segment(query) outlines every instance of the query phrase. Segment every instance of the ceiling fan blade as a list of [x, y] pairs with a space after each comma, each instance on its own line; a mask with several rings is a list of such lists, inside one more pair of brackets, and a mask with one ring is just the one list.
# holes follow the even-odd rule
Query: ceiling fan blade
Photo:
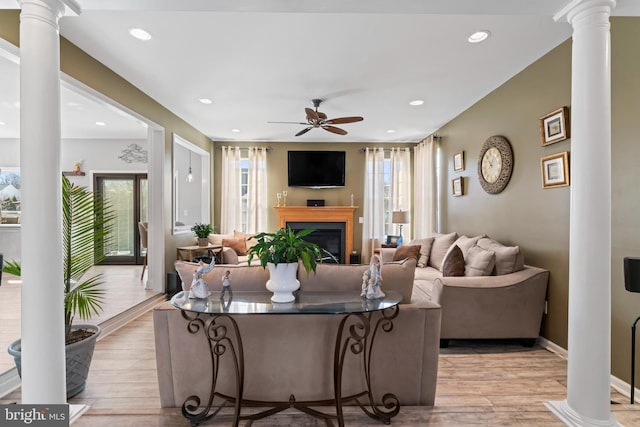
[[310, 124], [309, 123], [305, 122], [293, 122], [275, 121], [269, 121], [266, 123], [272, 123], [289, 124], [306, 125]]
[[311, 121], [318, 121], [319, 119], [319, 117], [317, 113], [312, 109], [307, 107], [305, 110], [307, 119]]
[[330, 124], [343, 124], [356, 122], [364, 120], [363, 119], [363, 117], [357, 116], [353, 116], [349, 117], [343, 117], [330, 119], [325, 121], [325, 123]]
[[302, 130], [295, 134], [295, 136], [300, 136], [306, 133], [314, 127], [312, 126], [310, 126]]
[[348, 132], [340, 128], [333, 126], [327, 125], [323, 125], [322, 128], [330, 132], [342, 135], [346, 135]]
[[318, 115], [320, 119], [326, 120], [327, 119], [327, 115], [325, 113], [321, 112], [317, 112]]

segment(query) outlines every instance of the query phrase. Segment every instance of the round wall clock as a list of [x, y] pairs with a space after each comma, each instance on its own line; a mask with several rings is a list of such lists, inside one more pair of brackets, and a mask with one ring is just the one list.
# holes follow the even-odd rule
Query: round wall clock
[[490, 194], [497, 194], [504, 190], [510, 179], [513, 167], [513, 152], [510, 144], [507, 139], [502, 136], [492, 136], [485, 141], [479, 153], [477, 170], [480, 183], [483, 189]]

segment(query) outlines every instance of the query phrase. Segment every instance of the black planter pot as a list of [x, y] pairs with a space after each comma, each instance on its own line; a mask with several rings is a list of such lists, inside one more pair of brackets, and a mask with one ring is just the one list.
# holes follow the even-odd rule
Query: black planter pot
[[[66, 356], [66, 380], [67, 398], [71, 398], [83, 391], [85, 387], [96, 341], [102, 330], [97, 325], [81, 324], [72, 326], [73, 329], [86, 329], [96, 331], [93, 335], [81, 341], [70, 344], [65, 346]], [[21, 376], [21, 338], [9, 344], [8, 353], [13, 357], [19, 375]]]

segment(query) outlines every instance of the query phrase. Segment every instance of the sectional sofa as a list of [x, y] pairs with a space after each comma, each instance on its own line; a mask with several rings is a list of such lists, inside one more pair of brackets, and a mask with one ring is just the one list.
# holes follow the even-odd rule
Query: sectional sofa
[[415, 240], [397, 249], [381, 248], [383, 260], [387, 261], [411, 255], [418, 257], [411, 302], [416, 303], [427, 301], [436, 303], [442, 307], [441, 334], [442, 345], [446, 346], [449, 339], [491, 339], [516, 338], [526, 345], [533, 345], [539, 335], [545, 304], [549, 271], [524, 264], [524, 253], [516, 246], [506, 246], [484, 235], [470, 237], [452, 232]]
[[[296, 401], [326, 399], [333, 396], [333, 350], [336, 334], [343, 315], [328, 315], [253, 314], [235, 316], [243, 340], [245, 367], [244, 395], [246, 399], [288, 401], [293, 394]], [[411, 303], [416, 260], [411, 258], [402, 261], [385, 263], [382, 268], [383, 289], [398, 291], [403, 296], [398, 313], [389, 332], [379, 332], [376, 337], [371, 368], [374, 399], [378, 404], [382, 402], [382, 393], [393, 393], [402, 405], [428, 406], [434, 403], [438, 363], [441, 309], [437, 304], [427, 301]], [[153, 317], [161, 407], [180, 407], [189, 395], [207, 396], [211, 385], [211, 367], [208, 344], [201, 334], [187, 333], [187, 323], [180, 311], [167, 302], [154, 310]], [[301, 266], [298, 271], [301, 292], [316, 291], [350, 290], [359, 293], [366, 265], [319, 264], [315, 273], [307, 274]], [[234, 292], [245, 290], [264, 290], [269, 274], [261, 266], [235, 265], [217, 265], [203, 277], [212, 292], [219, 292], [225, 270], [231, 271], [231, 286]], [[343, 392], [367, 389], [360, 358], [344, 371]], [[178, 260], [175, 265], [185, 289], [189, 289], [197, 265]], [[234, 380], [221, 365], [222, 373], [215, 388], [232, 395]]]

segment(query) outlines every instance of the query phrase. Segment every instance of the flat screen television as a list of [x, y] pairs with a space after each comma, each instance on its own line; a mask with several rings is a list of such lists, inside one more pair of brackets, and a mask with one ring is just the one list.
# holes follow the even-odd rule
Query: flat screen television
[[288, 185], [294, 187], [323, 188], [344, 187], [345, 183], [345, 161], [346, 155], [344, 151], [288, 151]]

